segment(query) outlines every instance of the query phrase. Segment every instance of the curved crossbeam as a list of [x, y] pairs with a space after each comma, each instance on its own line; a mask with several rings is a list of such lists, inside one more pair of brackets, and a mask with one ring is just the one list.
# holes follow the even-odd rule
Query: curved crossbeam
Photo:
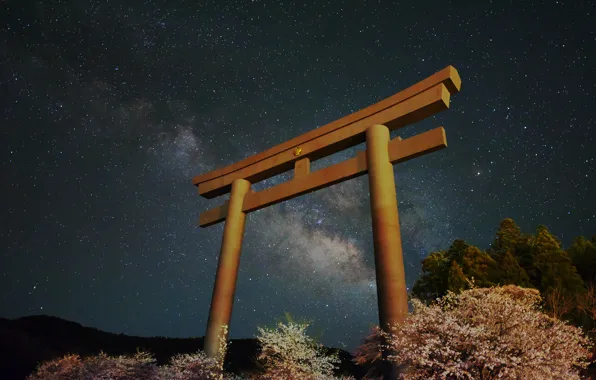
[[[449, 107], [450, 95], [459, 91], [461, 87], [461, 80], [455, 67], [449, 66], [444, 69], [414, 85], [396, 94], [377, 103], [260, 153], [228, 166], [194, 177], [193, 184], [198, 187], [200, 195], [210, 199], [230, 192], [232, 182], [236, 179], [245, 179], [253, 184], [292, 169], [296, 160], [307, 158], [312, 162], [316, 160], [341, 151], [364, 142], [366, 129], [371, 125], [382, 124], [393, 130], [412, 124]], [[295, 155], [296, 148], [300, 149], [300, 155]]]

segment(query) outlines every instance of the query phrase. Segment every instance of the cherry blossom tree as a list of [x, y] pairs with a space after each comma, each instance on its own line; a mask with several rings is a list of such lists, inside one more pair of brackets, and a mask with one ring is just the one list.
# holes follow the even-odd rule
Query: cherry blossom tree
[[[173, 357], [168, 365], [158, 367], [149, 353], [139, 352], [131, 357], [122, 356], [111, 357], [103, 353], [82, 359], [77, 355], [67, 355], [61, 358], [42, 363], [34, 374], [29, 376], [27, 380], [52, 380], [99, 379], [130, 380], [135, 379], [158, 380], [239, 380], [244, 378], [223, 372], [223, 360], [228, 347], [224, 338], [227, 326], [224, 327], [217, 358], [210, 358], [202, 351], [192, 354], [179, 354]], [[249, 377], [256, 380], [265, 379], [309, 380], [354, 380], [353, 376], [339, 379], [333, 377], [334, 364], [339, 362], [337, 354], [325, 356], [323, 347], [305, 334], [308, 324], [295, 323], [291, 321], [287, 324], [279, 323], [277, 329], [268, 329], [258, 328], [261, 335], [257, 338], [262, 348], [258, 358], [262, 363], [266, 373], [253, 375]]]
[[90, 379], [131, 380], [135, 379], [156, 380], [230, 380], [239, 378], [223, 371], [223, 362], [227, 349], [227, 345], [224, 337], [227, 331], [227, 326], [223, 326], [223, 332], [217, 358], [210, 358], [202, 351], [192, 354], [179, 354], [173, 357], [167, 366], [157, 366], [151, 354], [139, 351], [133, 356], [125, 356], [111, 357], [102, 352], [98, 355], [81, 359], [79, 355], [67, 355], [61, 358], [45, 362], [40, 365], [35, 373], [29, 376], [27, 380], [63, 380]]
[[58, 380], [91, 379], [107, 379], [126, 380], [139, 379], [156, 380], [161, 379], [159, 367], [155, 365], [155, 361], [150, 354], [143, 352], [138, 352], [133, 356], [125, 356], [111, 357], [102, 352], [99, 355], [85, 358], [82, 358], [78, 355], [65, 355], [64, 357], [42, 363], [34, 374], [30, 375], [27, 380]]
[[395, 325], [389, 333], [377, 329], [376, 336], [368, 338], [368, 344], [355, 353], [355, 362], [362, 364], [378, 357], [379, 345], [374, 344], [375, 338], [379, 343], [384, 336], [388, 343], [385, 347], [393, 353], [387, 358], [396, 363], [409, 365], [409, 372], [401, 376], [405, 379], [426, 379], [430, 378], [471, 379], [521, 378], [544, 379], [579, 379], [581, 369], [587, 366], [590, 353], [590, 342], [580, 329], [550, 316], [540, 310], [541, 297], [538, 290], [509, 285], [504, 287], [474, 288], [456, 294], [449, 291], [446, 296], [428, 306], [416, 299], [411, 299], [414, 310], [404, 323]]
[[[257, 338], [261, 348], [258, 359], [265, 369], [265, 373], [259, 379], [317, 380], [330, 379], [334, 378], [332, 374], [334, 367], [333, 363], [340, 363], [337, 353], [325, 357], [323, 346], [317, 343], [311, 338], [306, 335], [305, 331], [310, 323], [295, 323], [290, 321], [286, 324], [279, 322], [276, 329], [258, 327], [259, 334]], [[347, 380], [354, 378], [343, 378]]]

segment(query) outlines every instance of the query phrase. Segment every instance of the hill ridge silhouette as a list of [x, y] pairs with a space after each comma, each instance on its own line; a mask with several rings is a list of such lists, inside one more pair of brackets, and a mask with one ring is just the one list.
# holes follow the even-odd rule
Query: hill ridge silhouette
[[[39, 314], [12, 319], [0, 318], [0, 378], [22, 380], [32, 372], [40, 362], [57, 358], [67, 354], [78, 354], [82, 356], [97, 355], [101, 350], [110, 356], [133, 355], [139, 349], [150, 352], [160, 365], [167, 364], [172, 356], [179, 353], [193, 353], [203, 349], [204, 337], [172, 338], [159, 336], [151, 337], [141, 337], [102, 331], [96, 328], [84, 326], [80, 323], [49, 315]], [[257, 338], [242, 338], [240, 339], [230, 339], [231, 343], [229, 347], [224, 366], [228, 371], [238, 374], [257, 371], [255, 360], [259, 350]], [[337, 350], [341, 363], [336, 364], [339, 368], [334, 375], [352, 375], [358, 379], [362, 378], [366, 372], [366, 368], [360, 367], [351, 362], [352, 356], [349, 352], [337, 348], [325, 347], [328, 354]]]

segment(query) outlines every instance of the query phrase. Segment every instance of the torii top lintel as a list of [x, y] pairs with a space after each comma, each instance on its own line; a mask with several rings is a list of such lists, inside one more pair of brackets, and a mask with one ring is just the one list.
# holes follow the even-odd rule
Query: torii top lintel
[[307, 158], [313, 161], [327, 156], [364, 142], [366, 129], [373, 124], [384, 124], [392, 131], [421, 120], [449, 107], [450, 95], [459, 91], [461, 87], [461, 80], [457, 71], [453, 66], [449, 66], [410, 87], [379, 102], [257, 154], [231, 165], [194, 177], [193, 184], [198, 187], [200, 196], [211, 198], [230, 192], [232, 181], [242, 178], [254, 183], [258, 182], [293, 169], [295, 161]]

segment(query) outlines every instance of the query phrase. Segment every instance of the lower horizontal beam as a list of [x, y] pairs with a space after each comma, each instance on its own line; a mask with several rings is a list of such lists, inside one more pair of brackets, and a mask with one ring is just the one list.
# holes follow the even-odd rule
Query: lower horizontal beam
[[[248, 213], [333, 185], [362, 175], [367, 174], [366, 151], [359, 151], [356, 157], [291, 180], [261, 191], [248, 193], [244, 199], [242, 211]], [[445, 130], [440, 127], [414, 136], [404, 140], [397, 138], [390, 141], [388, 146], [390, 162], [394, 164], [408, 160], [447, 147]], [[204, 228], [224, 221], [227, 214], [228, 202], [223, 205], [206, 211], [200, 215], [199, 225]]]

